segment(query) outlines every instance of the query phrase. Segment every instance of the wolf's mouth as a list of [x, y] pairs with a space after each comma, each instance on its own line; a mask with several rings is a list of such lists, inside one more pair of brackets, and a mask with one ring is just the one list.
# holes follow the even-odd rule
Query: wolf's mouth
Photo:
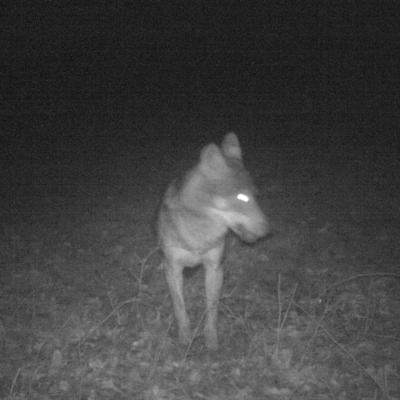
[[265, 236], [269, 231], [269, 225], [267, 221], [260, 221], [260, 223], [253, 226], [249, 227], [243, 224], [237, 224], [231, 227], [232, 231], [237, 235], [245, 242], [252, 243]]
[[250, 231], [243, 226], [242, 225], [234, 226], [232, 230], [245, 242], [250, 243], [256, 242], [255, 241], [260, 238], [260, 235], [254, 232]]

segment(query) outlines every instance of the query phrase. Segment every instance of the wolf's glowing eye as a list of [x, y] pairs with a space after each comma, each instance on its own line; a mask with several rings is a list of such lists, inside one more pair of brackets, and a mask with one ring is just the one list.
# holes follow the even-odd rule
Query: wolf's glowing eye
[[242, 193], [240, 193], [235, 197], [239, 200], [244, 202], [248, 202], [249, 201], [249, 197], [246, 195]]

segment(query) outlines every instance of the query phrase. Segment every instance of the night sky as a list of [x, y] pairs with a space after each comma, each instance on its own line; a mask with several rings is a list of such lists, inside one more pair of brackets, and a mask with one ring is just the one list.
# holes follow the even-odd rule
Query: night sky
[[[45, 2], [17, 2], [1, 10], [2, 87], [1, 102], [2, 135], [12, 152], [33, 150], [50, 154], [61, 147], [71, 156], [81, 149], [101, 149], [142, 143], [174, 141], [199, 137], [199, 141], [234, 130], [254, 141], [310, 143], [319, 142], [323, 145], [332, 140], [360, 143], [392, 142], [397, 135], [399, 120], [399, 21], [395, 2], [356, 2], [348, 1], [274, 2], [212, 1], [208, 2], [118, 1], [108, 2], [49, 1]], [[297, 130], [293, 126], [300, 120], [310, 128]], [[342, 124], [356, 128], [341, 132]]]

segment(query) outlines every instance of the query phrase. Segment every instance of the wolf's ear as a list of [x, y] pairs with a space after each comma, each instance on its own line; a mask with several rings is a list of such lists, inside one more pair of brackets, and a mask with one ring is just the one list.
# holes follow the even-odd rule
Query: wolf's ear
[[221, 147], [223, 152], [225, 156], [238, 159], [241, 160], [242, 158], [242, 153], [239, 141], [235, 133], [231, 132], [231, 133], [226, 134], [222, 142]]
[[223, 155], [217, 145], [211, 143], [203, 148], [201, 152], [200, 159], [200, 166], [202, 170], [205, 174], [209, 176], [213, 176], [226, 168], [226, 163]]

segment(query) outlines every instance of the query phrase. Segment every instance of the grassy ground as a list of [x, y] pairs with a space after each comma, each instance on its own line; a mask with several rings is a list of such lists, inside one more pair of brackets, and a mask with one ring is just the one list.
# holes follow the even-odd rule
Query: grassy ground
[[[0, 398], [11, 399], [390, 399], [400, 398], [400, 245], [400, 219], [398, 201], [398, 162], [389, 147], [353, 146], [331, 148], [295, 143], [270, 143], [267, 137], [258, 143], [255, 137], [244, 143], [244, 156], [261, 192], [260, 202], [271, 219], [274, 236], [249, 247], [230, 237], [225, 265], [226, 272], [219, 321], [220, 349], [216, 355], [205, 352], [202, 331], [204, 309], [202, 269], [190, 274], [186, 281], [186, 293], [195, 335], [189, 348], [178, 347], [170, 299], [160, 264], [160, 256], [151, 226], [160, 196], [168, 181], [190, 158], [195, 159], [203, 138], [182, 144], [167, 137], [157, 144], [144, 141], [98, 153], [93, 148], [74, 156], [69, 164], [43, 160], [44, 148], [35, 151], [39, 158], [27, 167], [26, 161], [17, 161], [26, 169], [20, 174], [10, 168], [0, 233], [1, 284], [0, 289]], [[299, 120], [293, 129], [311, 130], [307, 122]]]

